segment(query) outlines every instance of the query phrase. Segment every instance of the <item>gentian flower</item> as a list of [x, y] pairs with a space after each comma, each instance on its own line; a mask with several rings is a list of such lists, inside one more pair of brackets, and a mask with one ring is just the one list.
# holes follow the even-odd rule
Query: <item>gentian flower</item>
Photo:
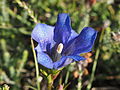
[[34, 40], [39, 43], [35, 49], [37, 52], [37, 57], [38, 63], [50, 69], [58, 69], [67, 65], [75, 61], [85, 60], [85, 58], [79, 55], [82, 53], [90, 52], [93, 45], [97, 35], [97, 31], [90, 27], [84, 27], [80, 34], [77, 34], [71, 27], [71, 21], [69, 15], [65, 13], [63, 13], [58, 15], [57, 22], [55, 26], [45, 25], [47, 24], [40, 24], [42, 23], [37, 24], [33, 30], [31, 35]]

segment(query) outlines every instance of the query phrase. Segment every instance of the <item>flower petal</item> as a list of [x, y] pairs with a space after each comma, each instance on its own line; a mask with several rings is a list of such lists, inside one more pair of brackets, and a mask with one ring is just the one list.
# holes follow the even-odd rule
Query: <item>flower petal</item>
[[73, 39], [69, 42], [65, 51], [64, 52], [64, 53], [69, 55], [70, 54], [76, 54], [85, 53], [91, 51], [91, 49], [93, 45], [97, 35], [97, 31], [90, 27], [85, 27], [78, 36]]
[[38, 52], [42, 52], [42, 50], [39, 44], [35, 47], [35, 50]]
[[57, 22], [55, 26], [54, 33], [54, 38], [55, 42], [59, 43], [63, 43], [63, 44], [67, 42], [71, 34], [71, 24], [70, 26], [71, 23], [69, 15], [65, 13], [61, 13], [63, 14], [59, 14], [57, 20]]
[[71, 30], [71, 35], [68, 41], [69, 41], [78, 36], [78, 32], [77, 34], [74, 30]]
[[62, 68], [63, 67], [75, 61], [85, 60], [85, 58], [81, 56], [76, 55], [73, 55], [69, 56], [64, 56], [59, 60], [55, 62], [54, 63], [53, 67], [56, 69]]
[[51, 43], [51, 47], [54, 43], [53, 36], [53, 32], [54, 28], [55, 27], [44, 24], [39, 24], [41, 23], [37, 24], [33, 30], [31, 35], [33, 39], [39, 43], [43, 51], [46, 51], [46, 47], [48, 43]]
[[68, 56], [66, 57], [71, 58], [75, 60], [76, 61], [86, 60], [87, 59], [83, 57], [78, 55], [70, 55], [72, 56]]
[[38, 63], [50, 69], [53, 69], [53, 61], [51, 59], [46, 53], [42, 52], [38, 52], [37, 55]]
[[53, 67], [54, 69], [58, 69], [63, 67], [73, 62], [73, 60], [68, 58], [65, 56], [64, 55], [61, 59], [55, 62], [54, 61]]

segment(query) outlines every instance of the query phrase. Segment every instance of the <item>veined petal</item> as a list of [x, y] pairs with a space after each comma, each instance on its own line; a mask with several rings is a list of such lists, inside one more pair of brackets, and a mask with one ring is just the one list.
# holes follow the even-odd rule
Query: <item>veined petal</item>
[[65, 13], [61, 13], [63, 14], [59, 14], [57, 20], [57, 22], [55, 26], [54, 33], [54, 38], [55, 42], [60, 43], [61, 43], [65, 44], [68, 40], [71, 34], [71, 24], [70, 26], [71, 23], [69, 15]]
[[54, 62], [53, 68], [56, 69], [62, 68], [63, 67], [75, 61], [85, 60], [85, 58], [81, 56], [76, 55], [72, 55], [70, 56], [64, 56], [58, 61]]
[[52, 47], [52, 44], [54, 44], [53, 36], [53, 32], [54, 28], [55, 27], [44, 24], [39, 24], [41, 23], [37, 24], [33, 30], [31, 35], [33, 39], [39, 43], [43, 51], [46, 51], [46, 47], [48, 43], [50, 43]]
[[69, 42], [67, 46], [68, 46], [64, 52], [66, 54], [76, 54], [85, 53], [91, 51], [91, 49], [93, 45], [97, 35], [97, 31], [90, 27], [85, 27], [78, 36], [73, 39]]
[[37, 55], [38, 63], [50, 69], [53, 69], [53, 61], [51, 59], [46, 53], [42, 52], [38, 52]]

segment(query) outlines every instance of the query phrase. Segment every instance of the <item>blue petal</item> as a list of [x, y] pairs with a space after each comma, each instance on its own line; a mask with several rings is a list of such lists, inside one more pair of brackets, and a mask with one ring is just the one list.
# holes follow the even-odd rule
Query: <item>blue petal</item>
[[39, 44], [35, 47], [35, 50], [38, 52], [42, 52], [42, 50]]
[[46, 51], [46, 47], [48, 43], [50, 43], [52, 47], [53, 43], [54, 45], [53, 35], [54, 31], [53, 33], [54, 28], [55, 27], [44, 24], [37, 24], [33, 30], [31, 35], [33, 39], [39, 43], [42, 50], [45, 51]]
[[39, 43], [35, 49], [37, 52], [37, 57], [38, 63], [48, 68], [52, 69], [53, 67], [53, 62], [51, 58], [45, 53], [43, 52], [40, 46], [40, 45]]
[[76, 61], [86, 60], [87, 59], [81, 56], [75, 55], [71, 55], [73, 56], [68, 56], [66, 57], [71, 58], [75, 60]]
[[70, 26], [71, 23], [69, 15], [65, 13], [61, 13], [63, 14], [59, 14], [57, 20], [57, 22], [55, 26], [54, 33], [54, 38], [55, 42], [60, 43], [61, 43], [65, 44], [68, 40], [71, 34], [71, 24]]
[[64, 52], [66, 54], [76, 54], [85, 53], [91, 51], [91, 49], [93, 45], [97, 35], [97, 31], [90, 27], [85, 27], [78, 36], [70, 41], [67, 46], [68, 46]]
[[[77, 34], [74, 30], [71, 30], [71, 35], [68, 41], [68, 42], [78, 36], [78, 32]], [[64, 54], [64, 52], [68, 46], [69, 45], [65, 44], [63, 50], [62, 54]], [[68, 55], [68, 54], [67, 53], [67, 55]]]
[[54, 69], [58, 69], [67, 65], [75, 61], [85, 60], [85, 58], [81, 56], [76, 55], [73, 55], [69, 56], [64, 56], [58, 61], [54, 62], [54, 66], [53, 64]]
[[78, 32], [77, 34], [74, 30], [71, 30], [71, 35], [68, 41], [69, 41], [78, 36]]
[[42, 52], [38, 52], [37, 55], [38, 63], [50, 69], [53, 69], [53, 61], [51, 59], [46, 53]]
[[53, 67], [54, 69], [58, 69], [63, 67], [73, 62], [73, 60], [68, 58], [65, 56], [64, 55], [61, 59], [55, 62], [54, 61]]

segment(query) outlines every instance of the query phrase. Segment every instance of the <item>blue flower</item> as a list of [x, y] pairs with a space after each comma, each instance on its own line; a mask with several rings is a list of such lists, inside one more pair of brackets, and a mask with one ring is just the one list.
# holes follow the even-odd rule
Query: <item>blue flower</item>
[[55, 26], [51, 26], [44, 24], [40, 24], [42, 23], [37, 24], [33, 30], [31, 35], [34, 40], [38, 42], [38, 44], [36, 48], [34, 49], [37, 51], [37, 55], [38, 63], [50, 69], [58, 69], [67, 65], [75, 61], [85, 60], [85, 58], [81, 56], [79, 56], [79, 54], [84, 53], [91, 51], [91, 49], [93, 45], [97, 35], [97, 31], [90, 27], [84, 27], [80, 34], [77, 34], [71, 27], [71, 21], [69, 15], [65, 13], [63, 13], [58, 15], [57, 22]]

